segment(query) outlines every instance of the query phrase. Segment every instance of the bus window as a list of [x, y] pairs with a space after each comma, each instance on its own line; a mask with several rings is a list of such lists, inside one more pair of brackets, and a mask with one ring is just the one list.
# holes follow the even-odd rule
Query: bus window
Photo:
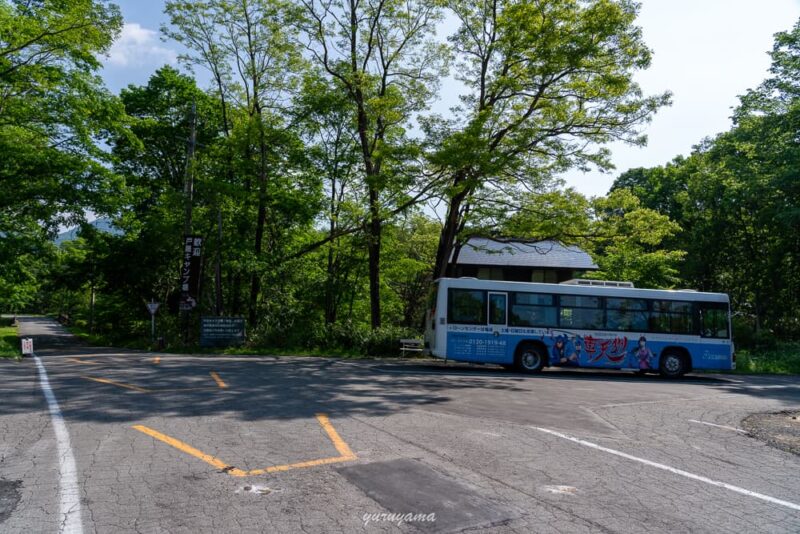
[[539, 326], [550, 327], [557, 326], [557, 310], [554, 304], [554, 296], [549, 294], [525, 293], [513, 293], [511, 297], [512, 303], [510, 317], [510, 326], [525, 327]]
[[594, 308], [600, 308], [600, 297], [572, 295], [562, 295], [560, 298], [560, 303], [562, 307], [571, 307]]
[[480, 290], [458, 289], [449, 289], [448, 300], [449, 307], [448, 314], [448, 322], [458, 324], [486, 324], [486, 293]]
[[560, 302], [559, 326], [580, 329], [588, 329], [597, 330], [603, 328], [603, 311], [600, 307], [601, 301], [600, 297], [568, 295], [561, 295]]
[[728, 309], [726, 305], [713, 303], [700, 303], [701, 336], [705, 337], [722, 338], [729, 338], [728, 325]]
[[606, 329], [610, 330], [619, 331], [647, 332], [648, 328], [648, 322], [647, 301], [640, 299], [618, 298], [606, 298]]
[[602, 329], [603, 323], [603, 311], [599, 309], [579, 308], [571, 308], [561, 307], [560, 312], [559, 326], [579, 329], [588, 329], [597, 330]]
[[652, 302], [653, 310], [650, 316], [650, 331], [661, 333], [686, 334], [691, 334], [694, 330], [692, 316], [692, 304], [689, 302], [671, 301], [653, 300]]
[[489, 324], [498, 325], [506, 325], [506, 294], [502, 293], [489, 293]]

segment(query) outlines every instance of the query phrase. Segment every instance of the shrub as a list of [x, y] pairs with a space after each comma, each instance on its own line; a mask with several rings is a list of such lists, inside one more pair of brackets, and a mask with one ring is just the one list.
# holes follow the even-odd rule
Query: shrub
[[414, 330], [409, 328], [389, 326], [370, 331], [366, 339], [362, 350], [365, 355], [374, 356], [400, 356], [400, 339], [413, 338], [418, 338], [419, 334]]
[[745, 317], [737, 315], [733, 315], [732, 321], [733, 339], [737, 348], [753, 348], [755, 344], [754, 341], [755, 330], [751, 320]]

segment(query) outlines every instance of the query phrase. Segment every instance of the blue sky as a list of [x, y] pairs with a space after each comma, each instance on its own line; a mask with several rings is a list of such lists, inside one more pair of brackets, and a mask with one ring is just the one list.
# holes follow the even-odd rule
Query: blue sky
[[[772, 48], [773, 33], [790, 29], [800, 16], [800, 0], [640, 0], [642, 6], [639, 19], [646, 41], [654, 52], [653, 64], [649, 70], [638, 74], [637, 79], [646, 93], [673, 92], [674, 106], [660, 111], [645, 131], [649, 138], [648, 147], [640, 148], [618, 144], [610, 145], [617, 170], [607, 174], [572, 172], [564, 176], [567, 184], [588, 195], [601, 195], [606, 193], [616, 175], [632, 167], [661, 165], [680, 154], [688, 154], [693, 146], [705, 137], [729, 129], [731, 110], [737, 103], [737, 96], [759, 83], [767, 74], [769, 59], [766, 52]], [[118, 0], [126, 22], [125, 28], [104, 62], [103, 76], [110, 89], [116, 92], [129, 84], [144, 84], [155, 69], [167, 63], [177, 65], [178, 46], [173, 42], [162, 42], [158, 27], [167, 22], [161, 0]], [[441, 112], [456, 103], [456, 91], [447, 90], [434, 107]], [[452, 90], [452, 83], [444, 86]]]

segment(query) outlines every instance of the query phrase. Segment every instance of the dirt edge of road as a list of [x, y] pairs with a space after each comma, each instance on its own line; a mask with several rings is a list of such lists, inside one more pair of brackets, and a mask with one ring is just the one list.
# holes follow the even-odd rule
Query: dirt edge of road
[[776, 412], [752, 414], [742, 420], [742, 428], [752, 436], [772, 446], [785, 451], [800, 455], [800, 411], [792, 410]]

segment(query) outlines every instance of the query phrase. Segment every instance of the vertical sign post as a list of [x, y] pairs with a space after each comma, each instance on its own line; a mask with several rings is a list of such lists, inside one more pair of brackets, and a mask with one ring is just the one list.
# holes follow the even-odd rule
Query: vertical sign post
[[183, 256], [183, 260], [181, 272], [181, 293], [180, 310], [188, 312], [196, 308], [199, 289], [201, 261], [202, 247], [203, 238], [200, 236], [188, 235], [184, 237]]
[[[195, 239], [198, 240], [196, 251], [199, 259], [200, 247], [203, 239], [191, 235], [192, 229], [193, 177], [194, 157], [196, 145], [196, 102], [193, 101], [190, 112], [190, 135], [187, 145], [184, 192], [185, 200], [184, 239], [184, 262], [181, 275], [181, 289], [180, 312], [184, 342], [188, 342], [189, 336], [189, 314], [196, 305], [197, 292], [195, 291], [192, 298], [192, 288], [197, 286], [192, 283], [192, 262], [191, 257], [195, 251]], [[198, 268], [197, 278], [199, 279], [199, 261]]]
[[151, 299], [151, 302], [146, 304], [148, 310], [151, 315], [151, 342], [155, 342], [155, 315], [158, 309], [160, 304]]

